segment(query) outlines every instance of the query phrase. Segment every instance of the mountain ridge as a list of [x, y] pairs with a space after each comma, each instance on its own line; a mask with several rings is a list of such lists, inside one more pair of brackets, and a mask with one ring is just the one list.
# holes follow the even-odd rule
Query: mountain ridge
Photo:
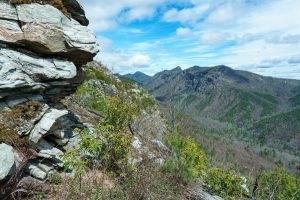
[[118, 76], [124, 77], [130, 79], [134, 81], [142, 84], [144, 82], [149, 80], [150, 78], [151, 80], [151, 76], [148, 75], [142, 72], [138, 71], [134, 72], [136, 73], [130, 74], [131, 73], [127, 74], [121, 75]]
[[150, 79], [142, 84], [164, 108], [171, 106], [176, 108], [178, 112], [188, 115], [191, 119], [196, 120], [199, 125], [207, 128], [220, 129], [226, 129], [226, 127], [235, 127], [239, 132], [243, 132], [242, 137], [247, 140], [251, 140], [255, 143], [277, 151], [281, 154], [289, 155], [287, 159], [282, 156], [278, 156], [286, 165], [294, 160], [300, 160], [299, 149], [300, 144], [299, 137], [300, 129], [297, 125], [300, 121], [297, 113], [300, 108], [300, 80], [269, 77], [262, 76], [251, 72], [239, 70], [235, 70], [223, 65], [212, 67], [203, 67], [195, 66], [183, 70], [179, 67], [157, 73]]

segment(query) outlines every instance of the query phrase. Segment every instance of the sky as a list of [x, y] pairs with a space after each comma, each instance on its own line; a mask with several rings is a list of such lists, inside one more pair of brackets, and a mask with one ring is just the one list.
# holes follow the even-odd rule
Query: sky
[[296, 79], [300, 79], [300, 0], [108, 0], [79, 0], [85, 10], [90, 22], [90, 27], [96, 32], [100, 47], [100, 52], [96, 58], [114, 72], [124, 74], [139, 71], [152, 75], [163, 70], [171, 69], [179, 66], [183, 69], [194, 66], [205, 66], [226, 65], [234, 69], [245, 70], [267, 76]]

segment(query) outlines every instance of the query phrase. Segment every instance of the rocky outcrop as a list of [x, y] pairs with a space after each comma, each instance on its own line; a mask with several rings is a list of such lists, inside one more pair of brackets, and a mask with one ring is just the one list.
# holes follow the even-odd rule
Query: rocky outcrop
[[13, 148], [12, 147], [5, 144], [0, 144], [0, 182], [6, 180], [11, 175], [15, 172], [15, 161], [14, 157]]
[[[82, 82], [84, 77], [81, 68], [85, 63], [92, 61], [98, 50], [95, 33], [87, 27], [88, 21], [80, 4], [75, 0], [62, 0], [68, 15], [50, 4], [31, 3], [27, 4], [15, 4], [9, 3], [19, 1], [0, 0], [0, 182], [6, 180], [17, 171], [18, 166], [22, 166], [22, 175], [28, 177], [26, 183], [33, 178], [44, 181], [50, 173], [60, 169], [63, 165], [62, 156], [67, 149], [75, 148], [80, 140], [79, 135], [72, 131], [76, 128], [86, 128], [85, 124], [61, 102], [65, 97], [73, 93], [77, 86]], [[16, 152], [26, 151], [25, 158], [30, 151], [28, 159], [19, 159], [17, 167], [15, 160]], [[23, 161], [29, 161], [24, 165]]]
[[85, 12], [79, 3], [75, 0], [63, 0], [63, 3], [65, 7], [66, 7], [68, 12], [70, 13], [72, 18], [76, 20], [81, 24], [85, 26], [87, 26], [89, 24], [89, 20], [86, 18], [85, 13]]
[[1, 43], [11, 44], [16, 45], [36, 53], [45, 55], [62, 57], [72, 61], [77, 65], [84, 64], [92, 59], [98, 51], [95, 35], [88, 27], [82, 25], [77, 21], [64, 15], [61, 11], [50, 5], [43, 5], [35, 3], [29, 4], [12, 5], [7, 1], [0, 1], [0, 39]]

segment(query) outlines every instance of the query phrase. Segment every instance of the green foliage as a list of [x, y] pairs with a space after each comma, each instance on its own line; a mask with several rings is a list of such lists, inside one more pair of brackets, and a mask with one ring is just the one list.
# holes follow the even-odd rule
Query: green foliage
[[222, 169], [217, 167], [213, 167], [208, 171], [207, 176], [205, 180], [208, 189], [214, 193], [216, 195], [218, 195], [226, 199], [237, 199], [238, 197], [242, 197], [245, 192], [245, 189], [241, 187], [244, 183], [244, 181], [242, 177], [238, 175], [235, 171], [231, 170], [226, 171]]
[[126, 165], [130, 152], [131, 145], [132, 141], [132, 135], [128, 131], [130, 125], [133, 121], [138, 108], [134, 104], [128, 103], [123, 101], [121, 97], [112, 97], [107, 100], [107, 106], [105, 112], [106, 117], [104, 121], [100, 123], [101, 134], [106, 143], [106, 147], [104, 156], [106, 164], [111, 168], [119, 168]]
[[101, 113], [104, 111], [105, 107], [105, 99], [103, 93], [98, 89], [94, 87], [89, 86], [87, 82], [86, 82], [79, 87], [78, 88], [75, 95], [77, 101], [81, 103], [81, 104], [94, 111]]
[[293, 106], [295, 107], [296, 106], [300, 105], [300, 95], [296, 95], [298, 96], [295, 96], [289, 99], [289, 103]]
[[230, 122], [237, 122], [240, 126], [242, 125], [246, 125], [251, 122], [251, 120], [255, 119], [257, 117], [255, 111], [256, 107], [260, 107], [261, 109], [260, 117], [267, 116], [273, 113], [276, 109], [278, 102], [274, 96], [267, 94], [260, 93], [256, 92], [253, 93], [247, 92], [240, 90], [234, 90], [234, 92], [237, 96], [237, 101], [238, 103], [231, 109], [230, 109], [222, 119], [223, 120]]
[[121, 81], [122, 82], [117, 81], [117, 79], [113, 76], [105, 73], [105, 72], [91, 68], [90, 68], [86, 70], [87, 78], [87, 80], [89, 80], [93, 79], [100, 80], [109, 85], [113, 85], [120, 91], [127, 91], [134, 88], [134, 84], [135, 86], [137, 83], [123, 77], [119, 77], [119, 78]]
[[173, 134], [169, 133], [164, 140], [167, 146], [172, 150], [173, 153], [174, 154], [167, 159], [163, 168], [167, 172], [172, 174], [172, 175], [186, 183], [189, 183], [197, 178], [205, 175], [205, 171], [208, 165], [208, 161], [204, 152], [200, 148], [196, 141], [190, 137], [185, 137], [181, 135], [177, 131]]
[[299, 146], [292, 142], [291, 138], [295, 138], [299, 135], [300, 129], [300, 109], [298, 107], [292, 111], [285, 113], [278, 114], [271, 117], [265, 118], [254, 124], [250, 130], [257, 133], [259, 139], [262, 144], [266, 143], [268, 145], [273, 145], [273, 147], [279, 150], [283, 150], [295, 154], [299, 153]]
[[138, 83], [134, 81], [124, 77], [118, 77], [122, 82], [123, 87], [125, 90], [129, 90], [133, 88], [134, 88], [135, 85], [138, 85]]
[[62, 183], [63, 181], [63, 177], [58, 173], [52, 173], [54, 174], [50, 174], [48, 177], [48, 180], [50, 184], [54, 184], [57, 185]]
[[150, 107], [150, 108], [156, 105], [156, 101], [153, 99], [149, 97], [143, 97], [143, 99], [142, 97], [138, 103], [139, 108], [142, 109], [146, 110], [146, 109]]
[[105, 112], [104, 113], [106, 117], [104, 121], [100, 123], [103, 127], [108, 125], [113, 126], [115, 131], [122, 131], [127, 130], [129, 125], [132, 123], [134, 118], [138, 111], [136, 105], [128, 102], [124, 101], [122, 96], [116, 96], [107, 99], [106, 104]]
[[253, 92], [253, 94], [254, 94], [261, 98], [274, 104], [277, 104], [278, 102], [278, 100], [273, 96], [272, 95], [258, 92]]
[[258, 195], [257, 195], [259, 199], [263, 199], [284, 200], [296, 200], [300, 199], [300, 183], [298, 182], [297, 182], [296, 178], [288, 174], [285, 170], [281, 168], [277, 168], [277, 169], [264, 172], [260, 174], [259, 178], [258, 191]]
[[[117, 79], [112, 76], [101, 71], [94, 69], [90, 68], [86, 70], [87, 80], [100, 80], [109, 85], [117, 87], [118, 93], [119, 98], [123, 98], [123, 100], [130, 98], [133, 104], [136, 104], [138, 110], [151, 108], [156, 105], [155, 100], [145, 95], [145, 93], [142, 89], [138, 87], [137, 83], [134, 82], [125, 78], [120, 77], [121, 81], [117, 81]], [[101, 88], [89, 85], [86, 81], [77, 89], [75, 97], [77, 101], [88, 108], [94, 111], [99, 113], [103, 113], [105, 109], [106, 103], [104, 91], [101, 91]], [[133, 92], [134, 88], [140, 90], [140, 93]]]
[[66, 152], [62, 158], [63, 158], [64, 162], [64, 168], [66, 171], [70, 169], [73, 170], [76, 179], [77, 178], [78, 178], [85, 174], [88, 163], [89, 163], [87, 159], [83, 159], [82, 155], [83, 149], [74, 149]]
[[130, 154], [132, 139], [132, 135], [122, 131], [117, 131], [111, 127], [107, 126], [102, 128], [102, 135], [104, 139], [106, 142], [106, 147], [103, 156], [103, 162], [104, 166], [108, 168], [109, 170], [113, 170], [117, 173], [123, 176], [124, 175], [127, 166], [127, 162]]
[[130, 151], [132, 140], [132, 135], [128, 131], [129, 126], [133, 121], [136, 110], [136, 106], [130, 103], [124, 102], [121, 97], [115, 96], [117, 97], [106, 98], [104, 113], [106, 117], [103, 121], [99, 123], [94, 133], [92, 134], [87, 130], [73, 130], [76, 132], [80, 133], [81, 138], [78, 149], [70, 150], [64, 155], [65, 165], [66, 169], [73, 169], [77, 178], [83, 175], [87, 167], [91, 164], [93, 159], [100, 161], [103, 167], [119, 171], [119, 173], [123, 173], [124, 166], [126, 166]]
[[101, 80], [107, 84], [108, 84], [112, 85], [116, 83], [116, 82], [113, 78], [112, 76], [106, 74], [102, 71], [97, 70], [92, 68], [90, 68], [86, 70], [87, 80], [95, 79], [97, 80]]

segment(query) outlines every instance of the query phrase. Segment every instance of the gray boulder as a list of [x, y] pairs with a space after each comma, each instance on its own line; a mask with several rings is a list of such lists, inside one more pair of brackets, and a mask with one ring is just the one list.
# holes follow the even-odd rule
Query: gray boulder
[[[0, 11], [5, 10], [0, 15], [0, 42], [16, 44], [37, 53], [49, 55], [58, 55], [67, 58], [79, 66], [92, 60], [94, 56], [98, 53], [98, 47], [95, 35], [92, 30], [85, 26], [83, 26], [77, 21], [72, 18], [68, 18], [59, 10], [48, 4], [42, 5], [37, 3], [27, 4], [20, 4], [12, 7], [7, 1], [0, 1]], [[74, 5], [71, 1], [65, 2], [71, 5], [72, 3], [74, 8], [79, 6]]]
[[200, 189], [197, 191], [200, 198], [201, 199], [202, 197], [202, 200], [222, 200], [224, 199], [218, 196], [214, 196]]
[[34, 143], [38, 143], [41, 138], [50, 131], [50, 130], [55, 123], [59, 118], [68, 114], [68, 111], [66, 110], [50, 109], [50, 111], [44, 115], [37, 125], [35, 127], [30, 134], [30, 141]]
[[[51, 81], [60, 80], [69, 80], [75, 77], [77, 73], [75, 65], [71, 62], [63, 60], [53, 59], [37, 58], [36, 55], [29, 55], [15, 51], [11, 49], [1, 48], [0, 51], [0, 90], [15, 90], [21, 88], [17, 92], [22, 92], [22, 90], [26, 91], [25, 88], [26, 88], [32, 92], [43, 91], [51, 86]], [[63, 81], [61, 85], [64, 85]]]
[[50, 158], [51, 162], [59, 167], [63, 167], [63, 162], [61, 157], [65, 154], [61, 151], [61, 150], [55, 147], [55, 145], [50, 142], [46, 141], [45, 139], [41, 139], [38, 144], [32, 144], [32, 148], [33, 148], [38, 151], [42, 156], [43, 154], [45, 158], [46, 157]]
[[192, 191], [190, 192], [189, 199], [192, 200], [223, 200], [223, 198], [220, 198], [222, 197], [212, 195], [202, 189], [202, 187], [198, 187], [196, 188]]
[[0, 181], [6, 180], [11, 175], [16, 171], [15, 159], [13, 149], [12, 147], [3, 143], [1, 144], [0, 145]]
[[40, 180], [45, 180], [47, 178], [48, 174], [52, 172], [54, 169], [54, 168], [43, 163], [29, 163], [26, 168], [25, 171], [29, 174], [35, 178], [39, 179]]

